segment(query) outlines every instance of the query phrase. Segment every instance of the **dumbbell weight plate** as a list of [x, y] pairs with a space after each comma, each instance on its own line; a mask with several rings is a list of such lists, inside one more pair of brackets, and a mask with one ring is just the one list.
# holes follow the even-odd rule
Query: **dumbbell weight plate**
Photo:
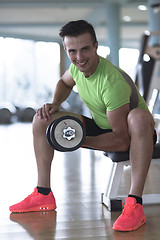
[[[73, 151], [77, 149], [83, 144], [85, 137], [85, 129], [81, 121], [78, 119], [72, 116], [65, 116], [53, 121], [53, 122], [49, 127], [47, 133], [49, 140], [50, 141], [47, 141], [52, 143], [50, 145], [55, 149], [59, 151], [63, 151], [64, 152], [69, 151]], [[71, 130], [71, 137], [67, 137], [68, 135], [66, 134], [70, 132]]]
[[50, 146], [56, 150], [57, 150], [55, 146], [52, 142], [50, 136], [50, 130], [53, 123], [53, 121], [48, 127], [46, 131], [46, 135], [47, 141]]

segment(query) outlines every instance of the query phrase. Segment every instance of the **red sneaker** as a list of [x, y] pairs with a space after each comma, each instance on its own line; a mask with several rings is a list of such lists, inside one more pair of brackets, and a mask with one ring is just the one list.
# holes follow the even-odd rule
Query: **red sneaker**
[[44, 195], [40, 193], [38, 193], [38, 189], [36, 188], [35, 188], [32, 194], [31, 194], [22, 201], [14, 205], [10, 206], [9, 210], [12, 212], [22, 213], [23, 212], [43, 211], [55, 210], [56, 208], [56, 204], [54, 196], [52, 192], [52, 190], [48, 195]]
[[122, 213], [118, 218], [113, 225], [113, 229], [119, 231], [132, 231], [137, 229], [143, 225], [146, 221], [145, 215], [144, 214], [143, 207], [142, 205], [137, 203], [135, 198], [129, 197], [127, 197], [125, 201], [125, 203], [124, 208]]

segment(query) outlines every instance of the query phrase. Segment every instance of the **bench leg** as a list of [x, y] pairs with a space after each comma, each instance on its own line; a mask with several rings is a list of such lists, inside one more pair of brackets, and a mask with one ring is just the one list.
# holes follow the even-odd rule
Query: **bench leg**
[[[122, 209], [122, 200], [123, 200], [128, 196], [123, 195], [119, 196], [118, 193], [123, 172], [123, 170], [124, 166], [129, 165], [130, 165], [130, 161], [128, 160], [129, 161], [124, 161], [116, 163], [117, 162], [112, 162], [110, 174], [108, 178], [107, 186], [106, 190], [101, 196], [101, 203], [107, 206], [109, 211], [121, 211]], [[146, 204], [160, 204], [160, 195], [159, 193], [157, 194], [143, 194], [143, 203]], [[159, 159], [154, 159], [154, 162], [159, 162]]]
[[121, 198], [118, 198], [118, 192], [120, 184], [124, 166], [130, 164], [130, 161], [127, 161], [123, 162], [117, 162], [119, 163], [114, 162], [113, 161], [112, 166], [108, 182], [107, 187], [105, 193], [102, 194], [101, 198], [101, 202], [107, 206], [109, 211], [121, 211], [122, 209], [122, 202]]

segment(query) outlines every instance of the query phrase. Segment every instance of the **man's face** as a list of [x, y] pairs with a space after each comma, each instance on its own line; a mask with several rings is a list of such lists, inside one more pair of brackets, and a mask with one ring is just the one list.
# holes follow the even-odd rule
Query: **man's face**
[[82, 72], [83, 72], [86, 77], [88, 77], [92, 75], [95, 71], [97, 67], [99, 59], [98, 55], [97, 54], [98, 42], [97, 42], [93, 44], [93, 42], [89, 33], [85, 33], [76, 37], [68, 36], [67, 35], [64, 39], [64, 46], [68, 56], [72, 63]]

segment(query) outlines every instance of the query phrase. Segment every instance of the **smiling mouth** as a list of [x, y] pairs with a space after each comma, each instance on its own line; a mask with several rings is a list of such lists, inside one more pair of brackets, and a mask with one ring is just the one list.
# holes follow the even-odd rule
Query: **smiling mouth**
[[83, 62], [77, 62], [77, 64], [81, 67], [85, 66], [87, 62], [87, 60]]

